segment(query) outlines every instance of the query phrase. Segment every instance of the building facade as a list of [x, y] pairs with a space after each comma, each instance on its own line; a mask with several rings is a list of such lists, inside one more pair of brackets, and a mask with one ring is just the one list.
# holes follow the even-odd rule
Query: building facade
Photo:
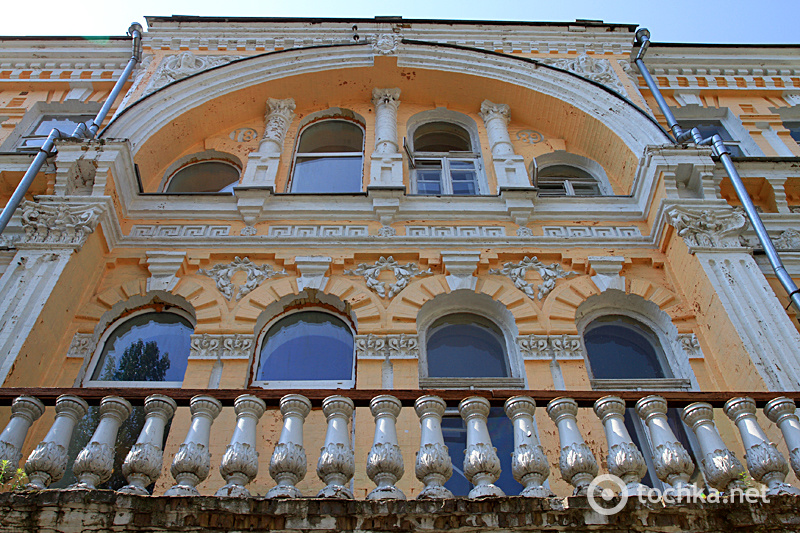
[[[99, 487], [164, 497], [183, 495], [386, 498], [532, 496], [584, 494], [599, 471], [659, 489], [688, 483], [730, 491], [739, 482], [791, 494], [800, 464], [800, 430], [791, 400], [800, 396], [800, 337], [797, 318], [744, 215], [726, 172], [709, 147], [676, 144], [630, 55], [636, 26], [584, 21], [566, 24], [405, 20], [393, 17], [351, 20], [174, 17], [149, 17], [140, 61], [94, 140], [60, 139], [1, 238], [0, 377], [7, 402], [4, 455], [40, 488]], [[797, 46], [655, 44], [645, 59], [681, 126], [722, 136], [792, 278], [800, 278], [800, 61]], [[130, 57], [131, 39], [53, 38], [0, 38], [0, 195], [6, 203], [52, 127], [68, 133], [97, 114]], [[724, 529], [725, 514], [699, 509], [699, 523]], [[106, 494], [97, 505], [137, 514]], [[553, 521], [572, 514], [544, 498]], [[254, 524], [236, 527], [303, 529], [310, 525]], [[45, 493], [24, 496], [41, 507]], [[577, 513], [591, 524], [593, 510]]]

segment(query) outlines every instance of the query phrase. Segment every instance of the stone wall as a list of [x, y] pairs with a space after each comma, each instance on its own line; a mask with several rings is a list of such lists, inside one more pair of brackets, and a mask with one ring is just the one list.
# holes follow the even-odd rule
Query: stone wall
[[797, 531], [800, 526], [800, 498], [789, 496], [772, 497], [768, 503], [719, 503], [683, 504], [665, 507], [660, 504], [644, 504], [631, 500], [621, 512], [609, 517], [601, 516], [590, 509], [586, 498], [549, 499], [512, 497], [477, 500], [402, 501], [384, 502], [307, 499], [295, 500], [228, 499], [212, 497], [146, 497], [123, 495], [108, 491], [64, 491], [51, 490], [34, 493], [0, 493], [0, 531], [48, 533], [166, 532], [178, 530], [184, 532], [291, 531], [304, 532], [424, 532], [543, 531], [554, 532], [584, 530], [607, 532], [772, 532]]

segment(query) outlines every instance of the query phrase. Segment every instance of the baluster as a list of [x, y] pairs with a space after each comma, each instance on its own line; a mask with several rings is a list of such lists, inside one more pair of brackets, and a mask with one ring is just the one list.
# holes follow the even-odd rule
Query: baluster
[[303, 424], [312, 407], [311, 403], [306, 397], [295, 394], [289, 394], [280, 399], [280, 408], [283, 418], [283, 426], [278, 444], [276, 445], [270, 461], [269, 471], [272, 478], [276, 481], [277, 485], [267, 492], [266, 498], [300, 498], [303, 494], [294, 486], [305, 477], [307, 470], [307, 463], [306, 454], [303, 447]]
[[76, 489], [95, 489], [98, 485], [110, 479], [113, 469], [117, 434], [121, 425], [130, 415], [132, 411], [131, 404], [122, 397], [108, 396], [101, 399], [100, 410], [100, 419], [97, 427], [89, 442], [78, 455], [73, 465], [73, 473], [77, 479], [76, 483], [69, 487]]
[[420, 448], [416, 458], [415, 469], [415, 475], [425, 486], [418, 496], [418, 499], [435, 499], [454, 498], [452, 492], [443, 486], [452, 475], [452, 464], [447, 447], [444, 443], [441, 426], [441, 421], [447, 405], [441, 398], [431, 395], [426, 395], [418, 398], [415, 402], [415, 410], [420, 420], [421, 429]]
[[402, 491], [394, 485], [403, 475], [405, 469], [396, 431], [396, 420], [401, 411], [402, 405], [398, 399], [389, 395], [381, 395], [371, 399], [370, 408], [376, 423], [374, 438], [374, 443], [368, 455], [367, 462], [367, 475], [377, 486], [368, 494], [367, 499], [371, 500], [386, 499], [396, 499], [405, 500], [406, 498]]
[[266, 402], [252, 395], [245, 394], [236, 398], [234, 405], [237, 421], [235, 430], [223, 456], [219, 469], [222, 476], [226, 481], [226, 485], [220, 488], [215, 495], [219, 497], [234, 497], [245, 498], [250, 497], [250, 492], [243, 486], [250, 482], [256, 477], [258, 470], [258, 453], [256, 449], [256, 427], [259, 420], [266, 410]]
[[512, 472], [515, 479], [526, 487], [519, 495], [527, 497], [551, 497], [555, 495], [542, 485], [550, 474], [549, 464], [543, 449], [539, 443], [533, 418], [536, 407], [535, 400], [521, 395], [507, 399], [504, 405], [505, 414], [511, 419], [514, 428], [514, 439], [515, 449], [512, 455]]
[[199, 492], [195, 487], [208, 476], [210, 469], [210, 454], [208, 449], [210, 440], [210, 430], [214, 420], [221, 412], [222, 404], [213, 397], [205, 395], [197, 395], [190, 400], [190, 409], [192, 416], [191, 426], [184, 441], [175, 455], [171, 467], [171, 474], [177, 483], [165, 492], [164, 496], [200, 496]]
[[707, 482], [713, 487], [721, 491], [730, 491], [736, 489], [742, 489], [741, 478], [745, 472], [741, 463], [727, 447], [722, 440], [713, 421], [713, 408], [710, 404], [703, 402], [695, 402], [685, 407], [682, 413], [682, 417], [685, 423], [691, 427], [697, 437], [702, 453], [700, 464], [705, 474]]
[[745, 449], [746, 464], [751, 475], [755, 480], [768, 486], [767, 494], [773, 495], [782, 494], [789, 494], [800, 495], [800, 491], [785, 483], [785, 479], [788, 474], [788, 466], [786, 460], [774, 444], [770, 442], [757, 421], [755, 414], [757, 410], [754, 399], [746, 397], [729, 399], [724, 406], [724, 411], [729, 418], [734, 421], [740, 432]]
[[791, 466], [797, 476], [800, 477], [800, 418], [795, 414], [796, 406], [794, 401], [785, 397], [779, 397], [768, 402], [764, 408], [764, 412], [772, 422], [777, 424], [781, 430], [789, 452], [789, 457]]
[[689, 454], [675, 436], [670, 426], [666, 415], [668, 407], [666, 400], [659, 396], [651, 395], [640, 399], [635, 405], [638, 416], [645, 421], [654, 445], [653, 461], [658, 478], [676, 490], [690, 486], [689, 480], [694, 470], [694, 464]]
[[346, 397], [337, 395], [327, 397], [323, 402], [323, 411], [327, 420], [327, 427], [325, 443], [321, 450], [321, 454], [317, 466], [318, 477], [327, 485], [318, 493], [317, 497], [326, 498], [334, 498], [353, 499], [353, 494], [345, 485], [349, 482], [355, 472], [355, 465], [354, 454], [349, 442], [348, 421], [352, 416], [354, 408], [353, 401]]
[[562, 478], [575, 487], [573, 495], [586, 495], [591, 482], [598, 474], [598, 464], [590, 449], [586, 444], [577, 426], [576, 416], [579, 408], [576, 401], [570, 398], [556, 398], [548, 403], [547, 410], [549, 417], [557, 424], [561, 449], [559, 464]]
[[55, 404], [56, 415], [54, 422], [44, 439], [30, 455], [25, 465], [25, 470], [29, 480], [28, 488], [39, 490], [47, 488], [51, 483], [59, 481], [65, 473], [67, 464], [67, 447], [72, 438], [72, 434], [76, 424], [88, 412], [88, 404], [81, 398], [71, 395], [60, 395]]
[[468, 498], [477, 498], [491, 496], [501, 497], [505, 496], [502, 490], [494, 485], [501, 473], [500, 463], [495, 449], [492, 445], [486, 421], [490, 411], [490, 403], [483, 397], [469, 397], [462, 400], [459, 405], [459, 412], [466, 425], [467, 431], [467, 442], [464, 461], [464, 476], [475, 486], [468, 494]]
[[607, 465], [609, 473], [622, 479], [626, 486], [624, 493], [630, 496], [642, 493], [648, 489], [640, 482], [647, 472], [647, 468], [644, 458], [633, 442], [624, 423], [625, 401], [615, 396], [606, 396], [597, 400], [594, 405], [594, 411], [603, 423], [608, 445]]
[[12, 403], [12, 415], [6, 427], [0, 436], [0, 461], [7, 461], [5, 468], [6, 478], [14, 473], [18, 467], [22, 457], [21, 450], [30, 427], [44, 412], [45, 408], [44, 404], [36, 398], [31, 396], [18, 396]]
[[145, 419], [143, 427], [135, 443], [127, 455], [122, 466], [122, 471], [129, 483], [117, 492], [142, 495], [149, 495], [146, 487], [155, 482], [161, 474], [163, 459], [163, 443], [166, 424], [172, 417], [177, 407], [176, 401], [167, 396], [155, 393], [146, 398], [144, 407], [145, 411]]

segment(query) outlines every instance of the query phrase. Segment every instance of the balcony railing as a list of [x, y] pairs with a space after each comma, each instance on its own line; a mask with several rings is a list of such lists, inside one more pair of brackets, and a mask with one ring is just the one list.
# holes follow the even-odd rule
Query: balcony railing
[[[695, 463], [668, 423], [668, 408], [680, 408], [681, 417], [697, 439], [695, 454], [708, 485], [724, 493], [741, 488], [747, 472], [771, 494], [800, 494], [785, 482], [790, 466], [800, 475], [800, 423], [794, 405], [800, 394], [662, 391], [655, 394], [639, 391], [522, 391], [390, 390], [334, 390], [277, 391], [273, 390], [188, 390], [10, 388], [0, 389], [0, 404], [11, 405], [11, 418], [0, 437], [0, 458], [13, 468], [20, 463], [28, 431], [48, 406], [55, 406], [54, 420], [43, 440], [32, 450], [24, 464], [30, 488], [45, 489], [62, 478], [68, 466], [67, 450], [78, 422], [85, 416], [90, 405], [99, 405], [98, 419], [88, 443], [76, 457], [71, 469], [76, 481], [72, 488], [94, 489], [111, 478], [119, 429], [135, 405], [144, 406], [144, 425], [120, 467], [128, 483], [119, 492], [145, 495], [164, 469], [163, 446], [166, 429], [178, 406], [189, 406], [190, 418], [183, 442], [169, 459], [174, 483], [163, 495], [200, 495], [197, 486], [209, 476], [212, 424], [225, 406], [235, 408], [235, 426], [218, 468], [226, 483], [215, 492], [218, 497], [251, 497], [247, 486], [258, 475], [258, 422], [268, 409], [280, 409], [280, 434], [270, 452], [269, 473], [276, 483], [266, 494], [267, 498], [317, 497], [328, 498], [353, 498], [352, 483], [356, 465], [349, 425], [356, 407], [369, 407], [374, 421], [374, 437], [366, 462], [366, 474], [374, 484], [366, 499], [406, 499], [397, 482], [404, 472], [404, 460], [396, 424], [403, 408], [413, 407], [419, 421], [420, 441], [414, 462], [414, 475], [424, 486], [416, 498], [449, 498], [454, 496], [444, 485], [454, 469], [442, 433], [442, 419], [447, 409], [456, 407], [466, 426], [466, 446], [462, 472], [472, 485], [468, 498], [505, 496], [496, 483], [502, 470], [486, 423], [491, 407], [502, 407], [511, 424], [514, 446], [510, 464], [514, 478], [522, 484], [521, 496], [536, 497], [554, 496], [547, 484], [551, 463], [541, 445], [534, 417], [537, 405], [543, 405], [557, 429], [560, 453], [558, 461], [561, 477], [573, 487], [575, 495], [585, 494], [600, 472], [598, 459], [585, 442], [577, 418], [580, 408], [592, 408], [606, 435], [607, 472], [621, 479], [620, 490], [629, 495], [640, 493], [649, 462], [663, 485], [676, 490], [689, 488]], [[307, 466], [302, 425], [314, 408], [322, 409], [327, 425], [316, 471], [324, 486], [317, 494], [304, 494], [295, 486], [306, 476]], [[721, 408], [738, 429], [745, 452], [746, 469], [725, 444], [714, 422], [714, 408]], [[634, 407], [651, 444], [645, 451], [637, 448], [624, 423], [626, 407]], [[780, 429], [790, 455], [790, 464], [767, 436], [756, 417], [759, 408]]]

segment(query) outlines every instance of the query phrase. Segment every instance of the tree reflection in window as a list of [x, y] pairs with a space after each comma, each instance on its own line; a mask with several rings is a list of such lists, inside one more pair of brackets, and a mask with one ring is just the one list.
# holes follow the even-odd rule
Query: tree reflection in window
[[[193, 328], [187, 319], [173, 313], [149, 312], [137, 315], [117, 326], [107, 338], [92, 377], [93, 381], [122, 382], [181, 382], [185, 373], [190, 347], [190, 338]], [[115, 449], [114, 465], [112, 477], [98, 488], [116, 490], [127, 484], [122, 472], [122, 463], [144, 427], [145, 413], [143, 406], [134, 406], [131, 415], [123, 422], [118, 433]], [[52, 484], [50, 488], [65, 488], [77, 481], [72, 471], [74, 460], [80, 452], [89, 442], [99, 422], [99, 406], [91, 406], [86, 416], [82, 418], [76, 426], [68, 451], [67, 472], [58, 483]], [[169, 432], [171, 421], [166, 427], [164, 443]]]
[[193, 328], [187, 319], [173, 313], [150, 312], [134, 316], [117, 327], [107, 339], [92, 377], [92, 381], [134, 381], [157, 382], [182, 382], [185, 373], [190, 347], [190, 338]]

